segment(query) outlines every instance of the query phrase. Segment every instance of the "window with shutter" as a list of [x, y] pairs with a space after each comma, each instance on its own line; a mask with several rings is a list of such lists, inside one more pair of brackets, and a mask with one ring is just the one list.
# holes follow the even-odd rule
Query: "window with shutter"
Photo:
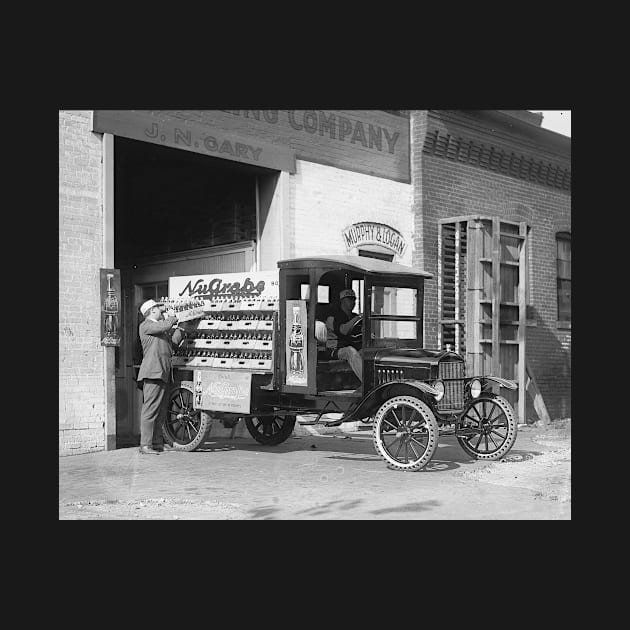
[[468, 373], [478, 375], [494, 375], [518, 381], [519, 391], [501, 392], [514, 405], [520, 419], [525, 417], [525, 347], [528, 268], [527, 267], [527, 242], [528, 228], [527, 223], [510, 221], [496, 216], [489, 217], [473, 216], [439, 220], [438, 243], [438, 311], [439, 315], [438, 344], [444, 350], [447, 345], [466, 358]]
[[558, 321], [571, 321], [571, 237], [570, 233], [563, 232], [556, 235], [557, 249], [557, 289]]
[[438, 343], [441, 348], [446, 348], [447, 343], [452, 350], [465, 356], [466, 352], [466, 328], [465, 324], [466, 310], [467, 221], [460, 222], [443, 222], [438, 236], [440, 255], [438, 261], [438, 302], [439, 316]]

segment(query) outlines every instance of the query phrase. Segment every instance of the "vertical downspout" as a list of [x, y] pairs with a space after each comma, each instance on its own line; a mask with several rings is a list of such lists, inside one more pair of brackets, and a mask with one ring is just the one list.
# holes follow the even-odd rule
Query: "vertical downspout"
[[[107, 268], [114, 268], [114, 136], [109, 133], [103, 133], [102, 187], [103, 201], [102, 206], [103, 222], [102, 226], [103, 232], [103, 246], [102, 267]], [[105, 413], [104, 427], [105, 433], [105, 450], [116, 450], [116, 394], [115, 371], [115, 355], [116, 347], [103, 347], [104, 355], [104, 379]]]
[[260, 271], [260, 240], [261, 236], [260, 215], [260, 199], [259, 178], [257, 174], [255, 177], [255, 199], [256, 221], [256, 236], [255, 259], [252, 271]]

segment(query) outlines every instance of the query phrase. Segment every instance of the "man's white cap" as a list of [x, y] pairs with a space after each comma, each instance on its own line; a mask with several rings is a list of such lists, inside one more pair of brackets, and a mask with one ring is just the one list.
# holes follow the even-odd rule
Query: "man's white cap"
[[153, 299], [149, 299], [141, 305], [140, 310], [141, 314], [146, 317], [150, 311], [154, 306], [161, 306], [163, 302], [157, 302]]
[[356, 298], [356, 296], [355, 292], [351, 289], [345, 289], [340, 292], [339, 298], [340, 296], [340, 300], [346, 297], [351, 297]]

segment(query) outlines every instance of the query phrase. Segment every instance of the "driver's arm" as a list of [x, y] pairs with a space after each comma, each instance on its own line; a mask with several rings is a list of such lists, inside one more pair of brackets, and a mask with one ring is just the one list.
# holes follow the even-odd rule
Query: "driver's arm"
[[362, 317], [361, 315], [357, 315], [344, 324], [340, 324], [339, 329], [339, 330], [343, 335], [347, 335], [350, 331], [357, 321], [359, 321]]

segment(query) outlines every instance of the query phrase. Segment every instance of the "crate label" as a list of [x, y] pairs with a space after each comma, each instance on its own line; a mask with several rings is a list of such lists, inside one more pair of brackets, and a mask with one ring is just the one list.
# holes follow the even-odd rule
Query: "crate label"
[[193, 383], [194, 397], [193, 408], [198, 409], [204, 409], [236, 413], [250, 413], [251, 399], [251, 372], [235, 372], [224, 370], [195, 370]]

